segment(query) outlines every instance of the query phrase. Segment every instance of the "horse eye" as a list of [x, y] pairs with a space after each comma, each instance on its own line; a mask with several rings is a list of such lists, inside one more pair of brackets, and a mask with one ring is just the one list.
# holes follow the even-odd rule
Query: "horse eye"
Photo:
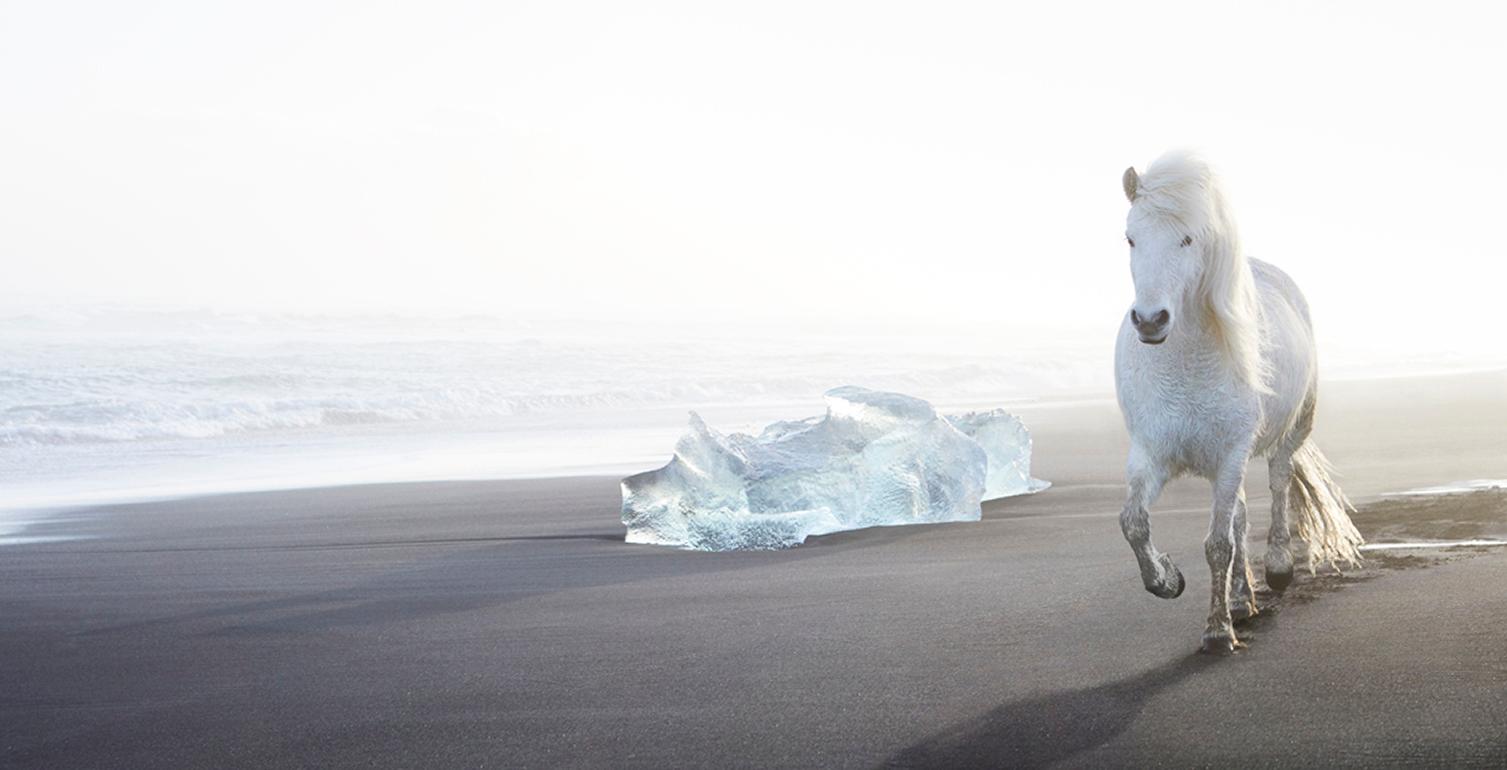
[[1193, 239], [1192, 239], [1191, 235], [1187, 235], [1181, 242], [1181, 246], [1184, 247], [1191, 245]]
[[1135, 245], [1135, 244], [1134, 240], [1128, 236], [1127, 235], [1126, 239], [1129, 245], [1132, 249]]

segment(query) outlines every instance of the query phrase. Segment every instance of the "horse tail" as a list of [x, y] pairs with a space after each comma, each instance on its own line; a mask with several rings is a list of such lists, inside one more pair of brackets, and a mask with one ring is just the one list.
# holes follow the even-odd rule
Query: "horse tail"
[[1333, 466], [1310, 439], [1304, 442], [1293, 454], [1293, 471], [1289, 494], [1289, 509], [1295, 509], [1299, 537], [1307, 543], [1308, 563], [1311, 574], [1324, 561], [1338, 568], [1341, 562], [1358, 567], [1361, 562], [1359, 547], [1365, 542], [1348, 515], [1354, 508], [1333, 477]]

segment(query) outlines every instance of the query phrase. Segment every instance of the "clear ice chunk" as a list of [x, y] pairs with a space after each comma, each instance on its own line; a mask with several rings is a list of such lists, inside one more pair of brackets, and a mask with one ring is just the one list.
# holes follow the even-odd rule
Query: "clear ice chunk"
[[987, 412], [973, 412], [948, 416], [947, 420], [957, 429], [977, 441], [986, 452], [988, 463], [983, 500], [988, 500], [1038, 492], [1050, 486], [1049, 482], [1033, 478], [1030, 474], [1032, 441], [1029, 431], [1019, 418], [1001, 409], [995, 409]]
[[1018, 419], [1000, 410], [943, 418], [924, 399], [848, 386], [827, 391], [825, 417], [771, 424], [756, 436], [718, 433], [692, 412], [689, 431], [678, 441], [673, 458], [663, 468], [627, 477], [622, 481], [622, 520], [627, 528], [627, 541], [713, 551], [790, 548], [811, 536], [864, 527], [979, 520], [981, 500], [1039, 491], [1048, 485], [1029, 476], [1030, 434]]

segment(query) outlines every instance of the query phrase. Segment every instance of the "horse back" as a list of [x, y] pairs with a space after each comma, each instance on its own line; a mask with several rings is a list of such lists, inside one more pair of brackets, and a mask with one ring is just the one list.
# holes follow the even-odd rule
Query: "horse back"
[[1288, 274], [1272, 264], [1253, 258], [1247, 258], [1265, 311], [1269, 303], [1280, 302], [1296, 314], [1311, 336], [1311, 320], [1308, 302], [1297, 285]]
[[1282, 270], [1266, 262], [1249, 259], [1262, 309], [1263, 357], [1269, 377], [1270, 392], [1262, 398], [1263, 424], [1254, 448], [1256, 453], [1264, 453], [1289, 431], [1306, 411], [1304, 407], [1315, 397], [1317, 377], [1317, 358], [1309, 306], [1297, 284]]

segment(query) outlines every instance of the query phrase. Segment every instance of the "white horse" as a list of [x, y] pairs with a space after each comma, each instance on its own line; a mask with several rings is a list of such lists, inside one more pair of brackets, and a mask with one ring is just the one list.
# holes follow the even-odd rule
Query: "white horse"
[[1306, 542], [1309, 569], [1319, 562], [1358, 564], [1361, 538], [1349, 518], [1350, 503], [1332, 478], [1327, 461], [1309, 439], [1315, 411], [1317, 363], [1308, 307], [1296, 284], [1278, 268], [1243, 256], [1232, 213], [1211, 168], [1194, 154], [1173, 151], [1156, 160], [1142, 176], [1127, 168], [1121, 182], [1131, 205], [1126, 226], [1136, 298], [1121, 327], [1116, 346], [1116, 392], [1132, 442], [1127, 467], [1128, 496], [1121, 517], [1122, 530], [1136, 556], [1146, 590], [1165, 599], [1181, 595], [1185, 579], [1170, 558], [1151, 544], [1148, 509], [1169, 479], [1192, 472], [1213, 484], [1213, 509], [1205, 550], [1213, 582], [1210, 608], [1202, 650], [1226, 652], [1239, 648], [1231, 616], [1242, 617], [1257, 612], [1246, 543], [1247, 519], [1243, 482], [1250, 457], [1268, 455], [1272, 509], [1264, 576], [1271, 589], [1282, 592], [1293, 580], [1288, 511], [1295, 511], [1299, 536]]

